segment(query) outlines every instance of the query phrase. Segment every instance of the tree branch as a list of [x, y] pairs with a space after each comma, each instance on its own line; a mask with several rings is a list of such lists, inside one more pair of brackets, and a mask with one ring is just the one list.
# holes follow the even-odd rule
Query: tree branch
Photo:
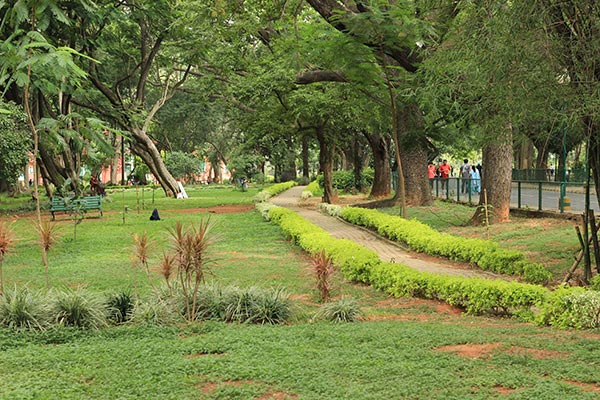
[[299, 73], [296, 77], [295, 84], [308, 84], [320, 82], [342, 82], [346, 83], [349, 82], [342, 72], [338, 71], [333, 71], [315, 70], [313, 71], [306, 71]]

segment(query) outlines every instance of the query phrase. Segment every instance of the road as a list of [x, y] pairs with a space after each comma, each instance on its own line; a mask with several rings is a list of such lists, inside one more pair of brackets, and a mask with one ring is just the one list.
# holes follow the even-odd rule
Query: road
[[[538, 189], [526, 188], [521, 188], [521, 195], [520, 208], [526, 209], [539, 210], [539, 193]], [[542, 204], [541, 209], [548, 211], [560, 211], [559, 204], [560, 192], [556, 190], [542, 190]], [[566, 197], [570, 198], [571, 210], [565, 210], [565, 212], [576, 213], [582, 213], [585, 207], [585, 194], [576, 192], [567, 192]], [[511, 207], [515, 208], [519, 208], [518, 190], [517, 185], [513, 184], [511, 195]], [[459, 201], [465, 203], [471, 202], [475, 204], [479, 203], [479, 196], [476, 194], [471, 195], [470, 200], [467, 194], [460, 194]], [[594, 191], [590, 192], [590, 206], [596, 213], [600, 212], [600, 208]], [[456, 190], [450, 190], [449, 199], [457, 200]], [[438, 197], [442, 198], [446, 198], [446, 193], [440, 190]]]

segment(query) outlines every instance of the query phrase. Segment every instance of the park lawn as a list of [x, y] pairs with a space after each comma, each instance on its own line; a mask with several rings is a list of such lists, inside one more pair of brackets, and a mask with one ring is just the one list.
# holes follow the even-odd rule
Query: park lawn
[[[196, 223], [202, 218], [212, 218], [219, 239], [214, 245], [214, 280], [224, 285], [283, 287], [292, 295], [296, 317], [284, 326], [260, 326], [206, 322], [168, 327], [142, 326], [118, 326], [96, 331], [56, 329], [42, 333], [16, 332], [0, 329], [0, 399], [377, 399], [483, 399], [499, 397], [530, 399], [593, 399], [600, 393], [600, 371], [597, 367], [600, 349], [597, 333], [563, 331], [505, 320], [461, 315], [458, 310], [441, 303], [409, 298], [393, 299], [364, 285], [353, 285], [338, 278], [334, 294], [354, 296], [364, 311], [363, 322], [338, 325], [312, 320], [318, 306], [311, 282], [309, 258], [286, 240], [279, 228], [263, 220], [256, 211], [218, 213], [218, 209], [204, 207], [192, 197], [182, 209], [168, 207], [181, 201], [169, 200], [160, 207], [161, 221], [149, 221], [150, 209], [125, 213], [109, 212], [102, 218], [87, 218], [77, 226], [77, 240], [73, 238], [75, 223], [67, 217], [58, 221], [62, 236], [50, 252], [50, 283], [53, 288], [83, 287], [96, 293], [132, 289], [131, 257], [133, 253], [132, 234], [145, 232], [156, 241], [150, 263], [153, 267], [168, 244], [167, 228], [179, 221]], [[41, 289], [46, 286], [31, 215], [20, 215], [12, 227], [20, 241], [4, 261], [5, 285], [25, 285]], [[225, 204], [228, 192], [206, 192], [206, 197], [215, 197]], [[142, 293], [151, 295], [149, 283], [140, 279]], [[241, 204], [252, 196], [251, 192], [240, 195]]]

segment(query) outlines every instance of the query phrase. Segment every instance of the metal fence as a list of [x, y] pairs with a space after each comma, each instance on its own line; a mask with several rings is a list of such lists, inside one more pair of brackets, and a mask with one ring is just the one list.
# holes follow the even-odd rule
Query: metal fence
[[[513, 181], [511, 189], [511, 207], [525, 209], [579, 213], [585, 209], [586, 201], [590, 201], [590, 207], [596, 211], [600, 211], [596, 196], [595, 188], [591, 186], [589, 200], [586, 200], [586, 194], [585, 185], [581, 183], [542, 181]], [[429, 181], [432, 194], [435, 198], [450, 200], [465, 204], [474, 205], [479, 204], [480, 194], [476, 189], [480, 186], [478, 180], [455, 178], [436, 178]]]
[[512, 169], [512, 181], [533, 182], [555, 182], [559, 183], [563, 181], [572, 183], [581, 182], [581, 186], [586, 179], [586, 171], [584, 166], [565, 170], [563, 169], [559, 169], [555, 170], [554, 168], [544, 169]]

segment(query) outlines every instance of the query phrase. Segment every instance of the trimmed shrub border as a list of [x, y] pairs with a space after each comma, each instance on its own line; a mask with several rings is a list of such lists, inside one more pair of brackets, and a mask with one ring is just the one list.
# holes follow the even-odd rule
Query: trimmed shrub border
[[375, 210], [352, 207], [344, 207], [341, 212], [340, 217], [348, 222], [368, 228], [391, 240], [405, 244], [413, 250], [435, 256], [442, 256], [454, 260], [466, 262], [473, 264], [484, 270], [511, 275], [521, 276], [526, 282], [536, 284], [546, 284], [551, 278], [551, 273], [541, 264], [527, 261], [524, 254], [516, 250], [499, 249], [498, 244], [488, 240], [469, 238], [461, 238], [439, 232], [425, 224], [415, 220], [408, 220], [395, 216], [391, 216]]
[[[561, 305], [574, 303], [563, 300], [571, 298], [570, 294], [578, 294], [582, 288], [563, 288], [554, 293], [542, 286], [524, 283], [440, 275], [416, 271], [404, 265], [381, 261], [376, 253], [348, 240], [333, 238], [324, 230], [290, 210], [274, 205], [265, 210], [269, 219], [280, 226], [293, 242], [312, 255], [323, 250], [331, 257], [346, 279], [369, 284], [394, 296], [411, 296], [443, 301], [449, 304], [461, 307], [469, 314], [498, 314], [514, 316], [525, 322], [534, 322], [566, 328], [583, 326], [575, 322], [582, 311], [573, 312], [573, 307], [562, 307]], [[591, 315], [600, 311], [600, 302], [587, 301], [588, 307], [584, 314]], [[600, 299], [600, 292], [589, 291], [594, 299]], [[583, 327], [595, 327], [597, 319]], [[536, 316], [535, 310], [539, 310]]]

